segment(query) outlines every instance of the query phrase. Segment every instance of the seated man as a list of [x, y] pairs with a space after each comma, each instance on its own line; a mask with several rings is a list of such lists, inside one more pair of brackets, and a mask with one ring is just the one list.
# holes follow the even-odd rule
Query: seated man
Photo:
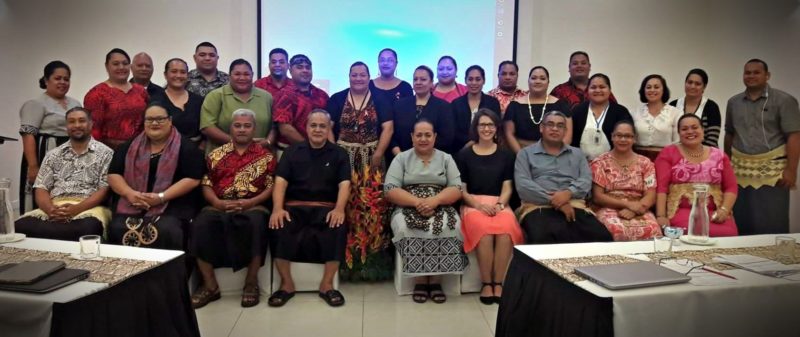
[[310, 113], [306, 127], [309, 140], [291, 146], [285, 151], [277, 170], [273, 202], [273, 210], [269, 225], [273, 232], [271, 236], [271, 251], [281, 278], [281, 288], [270, 296], [268, 305], [275, 307], [281, 306], [294, 296], [295, 289], [290, 270], [290, 262], [325, 263], [324, 274], [319, 287], [319, 294], [330, 306], [342, 306], [345, 300], [342, 294], [333, 288], [333, 278], [345, 253], [348, 229], [344, 225], [346, 204], [349, 196], [351, 172], [349, 157], [345, 150], [328, 141], [331, 125], [330, 114], [318, 108]]
[[564, 144], [563, 140], [567, 119], [563, 113], [556, 111], [546, 113], [540, 126], [542, 137], [540, 141], [521, 150], [517, 155], [514, 173], [516, 187], [523, 204], [517, 212], [522, 227], [526, 234], [526, 243], [567, 243], [605, 241], [613, 241], [612, 237], [604, 225], [599, 222], [587, 208], [585, 200], [592, 187], [591, 171], [585, 156], [580, 149]]
[[105, 145], [91, 138], [92, 122], [90, 113], [85, 108], [75, 107], [66, 112], [66, 125], [69, 141], [47, 153], [43, 161], [33, 186], [35, 190], [35, 199], [40, 208], [22, 215], [15, 223], [16, 231], [31, 237], [76, 241], [83, 235], [102, 235], [111, 215], [109, 209], [99, 206], [108, 195], [107, 171], [114, 152]]
[[192, 296], [192, 307], [198, 308], [220, 298], [220, 290], [214, 274], [214, 268], [223, 267], [232, 267], [234, 271], [248, 267], [241, 303], [241, 307], [251, 307], [259, 304], [258, 270], [262, 267], [267, 245], [267, 223], [269, 212], [263, 205], [272, 195], [273, 178], [276, 162], [274, 155], [253, 140], [256, 125], [256, 116], [252, 110], [239, 109], [234, 111], [230, 129], [231, 141], [210, 152], [207, 157], [207, 173], [202, 182], [203, 195], [210, 205], [202, 210], [194, 222], [191, 236], [190, 251], [196, 256], [199, 270], [203, 279], [203, 285]]

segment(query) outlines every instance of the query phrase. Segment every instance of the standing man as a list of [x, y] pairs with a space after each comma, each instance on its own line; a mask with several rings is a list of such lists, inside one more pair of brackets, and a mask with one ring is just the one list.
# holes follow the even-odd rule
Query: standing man
[[288, 53], [283, 48], [274, 48], [269, 53], [269, 62], [268, 67], [270, 75], [259, 79], [254, 83], [255, 87], [268, 91], [272, 95], [274, 99], [277, 99], [279, 91], [285, 87], [290, 86], [294, 83], [286, 76], [288, 68]]
[[[591, 71], [591, 65], [588, 54], [583, 51], [576, 51], [571, 54], [569, 61], [569, 69], [570, 77], [567, 82], [558, 85], [552, 90], [550, 94], [562, 100], [566, 101], [571, 109], [583, 102], [587, 100], [587, 93], [588, 81]], [[615, 97], [611, 94], [609, 100], [614, 103], [616, 103]]]
[[146, 90], [150, 99], [164, 93], [164, 89], [161, 87], [151, 82], [151, 79], [154, 69], [152, 58], [146, 52], [140, 52], [133, 57], [132, 68], [132, 72], [133, 76], [130, 80], [131, 83], [135, 83], [143, 86]]
[[[767, 82], [770, 77], [767, 64], [759, 59], [751, 59], [744, 66], [743, 81], [746, 87], [745, 92], [736, 95], [729, 99], [727, 104], [725, 128], [726, 134], [724, 144], [726, 153], [730, 156], [739, 187], [738, 198], [733, 210], [741, 235], [783, 233], [789, 232], [789, 212], [790, 190], [796, 188], [796, 179], [800, 149], [800, 110], [797, 99], [783, 91], [770, 87]], [[721, 209], [724, 213], [729, 210]]]
[[518, 66], [514, 61], [507, 60], [500, 63], [498, 70], [498, 87], [493, 89], [488, 92], [488, 95], [496, 98], [500, 103], [500, 110], [498, 113], [501, 117], [505, 114], [506, 109], [510, 102], [519, 97], [525, 97], [528, 93], [522, 90], [517, 87], [518, 77]]
[[196, 69], [191, 70], [188, 75], [187, 89], [188, 91], [203, 97], [211, 91], [217, 88], [221, 87], [229, 82], [229, 75], [226, 73], [217, 69], [219, 57], [216, 47], [209, 42], [203, 42], [197, 45], [195, 53], [193, 57], [196, 64]]
[[[304, 142], [307, 137], [306, 126], [310, 112], [314, 109], [325, 109], [329, 98], [328, 94], [311, 84], [312, 78], [312, 64], [309, 58], [301, 53], [292, 57], [290, 61], [290, 69], [293, 85], [282, 90], [274, 105], [274, 120], [278, 125], [280, 136], [278, 143], [279, 149], [284, 150], [291, 144]], [[332, 135], [329, 135], [331, 141], [333, 141]]]

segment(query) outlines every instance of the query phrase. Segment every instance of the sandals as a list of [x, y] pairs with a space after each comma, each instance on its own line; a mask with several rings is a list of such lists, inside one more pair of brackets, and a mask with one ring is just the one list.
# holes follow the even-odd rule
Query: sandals
[[428, 288], [430, 292], [430, 297], [433, 302], [438, 304], [445, 303], [447, 298], [442, 289], [441, 284], [430, 284], [429, 283]]
[[242, 295], [241, 303], [241, 307], [247, 308], [248, 307], [252, 307], [260, 303], [260, 290], [258, 285], [249, 284], [244, 287]]
[[294, 297], [295, 291], [290, 293], [284, 290], [278, 290], [271, 295], [268, 300], [268, 305], [271, 307], [281, 307], [287, 303], [290, 299]]
[[191, 295], [191, 305], [193, 309], [198, 309], [203, 307], [209, 303], [221, 299], [221, 293], [219, 287], [213, 291], [204, 287], [200, 287], [195, 293]]
[[342, 306], [345, 302], [345, 298], [340, 291], [332, 289], [325, 292], [319, 292], [319, 297], [323, 299], [329, 306], [333, 307], [337, 307]]
[[[495, 300], [496, 296], [479, 296], [479, 299], [482, 304], [489, 305], [496, 303]], [[491, 282], [484, 282], [482, 283], [481, 292], [486, 286], [492, 287], [492, 294], [493, 292], [495, 283]]]
[[[501, 296], [493, 296], [494, 303], [500, 304]], [[497, 282], [492, 285], [497, 286], [503, 287], [503, 283], [501, 282]]]
[[415, 285], [412, 295], [412, 300], [417, 303], [424, 303], [428, 300], [429, 296], [429, 286], [426, 284], [421, 284], [421, 283]]

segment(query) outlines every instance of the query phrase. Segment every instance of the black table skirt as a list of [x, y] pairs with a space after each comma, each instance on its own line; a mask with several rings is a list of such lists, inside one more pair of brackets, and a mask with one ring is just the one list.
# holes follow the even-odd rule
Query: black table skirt
[[613, 336], [613, 299], [598, 297], [562, 278], [516, 248], [504, 284], [504, 289], [497, 317], [496, 336]]
[[155, 337], [199, 337], [200, 335], [195, 313], [191, 306], [183, 255], [104, 290], [68, 303], [54, 303], [50, 335], [54, 337], [71, 336], [82, 337], [103, 336], [130, 337], [150, 336]]

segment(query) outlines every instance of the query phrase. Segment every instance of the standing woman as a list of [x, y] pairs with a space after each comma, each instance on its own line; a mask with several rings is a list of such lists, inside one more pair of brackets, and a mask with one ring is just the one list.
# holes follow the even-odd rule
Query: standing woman
[[575, 106], [572, 111], [575, 130], [571, 146], [580, 148], [584, 153], [591, 160], [612, 149], [615, 144], [612, 138], [613, 129], [620, 121], [634, 121], [627, 108], [612, 101], [611, 87], [610, 80], [606, 75], [599, 73], [590, 77], [587, 89], [588, 96], [586, 101]]
[[186, 90], [186, 84], [188, 80], [188, 64], [183, 60], [179, 58], [173, 58], [166, 62], [165, 66], [164, 75], [166, 82], [166, 89], [162, 95], [151, 98], [151, 101], [159, 101], [164, 108], [166, 108], [171, 118], [172, 125], [176, 128], [181, 135], [187, 138], [200, 148], [204, 139], [199, 129], [200, 121], [200, 113], [203, 102], [203, 97]]
[[679, 140], [677, 123], [679, 118], [683, 115], [682, 111], [673, 106], [666, 104], [670, 96], [670, 92], [665, 80], [661, 75], [651, 74], [644, 78], [639, 89], [640, 100], [643, 104], [638, 107], [632, 114], [637, 135], [635, 151], [647, 157], [653, 162], [664, 147], [675, 143]]
[[[327, 110], [330, 114], [337, 144], [348, 152], [352, 173], [349, 200], [346, 209], [346, 215], [352, 222], [348, 229], [347, 263], [340, 265], [341, 273], [348, 279], [363, 279], [374, 281], [384, 279], [391, 275], [392, 266], [391, 259], [384, 249], [388, 246], [388, 237], [384, 231], [374, 229], [383, 227], [386, 207], [381, 193], [370, 193], [377, 191], [367, 184], [382, 183], [381, 178], [384, 171], [384, 155], [391, 141], [394, 126], [390, 109], [386, 102], [375, 97], [368, 84], [370, 80], [369, 70], [366, 64], [359, 61], [351, 65], [349, 75], [350, 87], [331, 96], [327, 105]], [[365, 251], [362, 256], [360, 247], [365, 247]], [[376, 272], [367, 273], [367, 268]], [[363, 257], [357, 258], [351, 255]]]
[[432, 95], [432, 86], [433, 71], [426, 66], [422, 65], [415, 69], [413, 79], [415, 96], [399, 99], [394, 105], [394, 133], [390, 147], [393, 157], [413, 147], [411, 135], [417, 121], [424, 118], [432, 124], [437, 135], [435, 145], [437, 149], [450, 153], [455, 133], [454, 120], [451, 105], [446, 101]]
[[[485, 72], [483, 68], [477, 65], [473, 65], [466, 70], [465, 75], [468, 91], [467, 95], [462, 96], [453, 101], [451, 105], [454, 112], [454, 116], [456, 127], [455, 137], [453, 147], [454, 151], [459, 151], [467, 145], [472, 143], [470, 140], [470, 127], [479, 109], [486, 108], [500, 115], [500, 104], [497, 99], [482, 92], [482, 89], [485, 83]], [[503, 143], [502, 138], [498, 138], [498, 143]]]
[[701, 118], [701, 123], [704, 130], [704, 138], [703, 145], [715, 147], [719, 147], [718, 143], [721, 127], [721, 116], [719, 106], [712, 100], [703, 96], [706, 87], [708, 83], [708, 75], [704, 70], [696, 68], [689, 71], [685, 80], [685, 96], [676, 100], [671, 101], [669, 104], [676, 107], [685, 113], [692, 113]]
[[395, 76], [398, 61], [397, 52], [390, 48], [385, 48], [379, 52], [378, 61], [380, 75], [369, 82], [369, 89], [376, 98], [384, 101], [390, 106], [401, 98], [413, 96], [413, 91], [411, 85], [407, 82], [400, 79]]
[[114, 149], [143, 131], [143, 117], [149, 98], [145, 88], [137, 84], [128, 82], [128, 78], [130, 74], [130, 57], [123, 49], [115, 48], [106, 54], [105, 66], [109, 77], [106, 81], [98, 84], [87, 92], [84, 98], [84, 107], [90, 111], [94, 124], [92, 132], [92, 137]]
[[457, 63], [453, 57], [445, 55], [440, 58], [437, 65], [437, 76], [438, 82], [434, 85], [433, 95], [450, 103], [457, 98], [467, 94], [467, 87], [464, 85], [456, 83], [457, 71]]
[[485, 304], [499, 303], [502, 291], [502, 285], [512, 253], [513, 245], [524, 243], [523, 235], [509, 202], [513, 192], [513, 180], [515, 157], [513, 153], [499, 147], [497, 140], [501, 129], [501, 121], [497, 113], [488, 109], [480, 109], [473, 120], [469, 132], [474, 145], [462, 149], [456, 158], [462, 181], [462, 197], [464, 202], [461, 210], [462, 228], [464, 239], [464, 249], [467, 254], [476, 248], [482, 285], [480, 301]]
[[[505, 136], [511, 150], [515, 153], [541, 139], [540, 124], [545, 113], [551, 111], [559, 111], [570, 117], [569, 106], [563, 101], [554, 96], [548, 94], [549, 80], [549, 72], [544, 66], [535, 66], [530, 70], [528, 79], [529, 91], [527, 96], [517, 98], [508, 104], [504, 117]], [[567, 118], [567, 127], [564, 138], [564, 144], [570, 144], [572, 136], [572, 118]]]
[[67, 141], [65, 112], [74, 107], [80, 107], [80, 102], [73, 98], [66, 95], [70, 87], [71, 70], [63, 61], [52, 61], [45, 66], [43, 77], [39, 79], [39, 87], [46, 90], [43, 94], [24, 103], [20, 110], [20, 133], [23, 145], [23, 156], [20, 173], [19, 203], [20, 215], [37, 208], [31, 190], [28, 186], [32, 186], [38, 173], [40, 165], [47, 151]]

